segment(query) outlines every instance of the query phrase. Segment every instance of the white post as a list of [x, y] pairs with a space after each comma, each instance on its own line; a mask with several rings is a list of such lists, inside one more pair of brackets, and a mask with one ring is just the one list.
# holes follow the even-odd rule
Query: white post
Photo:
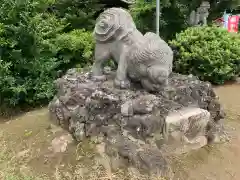
[[156, 0], [156, 34], [159, 35], [159, 28], [160, 14], [160, 0]]

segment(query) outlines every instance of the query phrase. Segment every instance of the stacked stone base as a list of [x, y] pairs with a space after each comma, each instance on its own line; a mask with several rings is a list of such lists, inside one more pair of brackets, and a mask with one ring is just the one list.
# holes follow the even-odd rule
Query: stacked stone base
[[172, 172], [163, 153], [181, 152], [185, 152], [191, 149], [197, 149], [213, 141], [218, 135], [218, 130], [219, 120], [223, 119], [225, 115], [211, 85], [207, 82], [203, 82], [192, 76], [187, 76], [173, 73], [169, 79], [169, 86], [162, 91], [154, 94], [148, 93], [138, 84], [132, 84], [131, 89], [125, 90], [115, 89], [113, 83], [114, 73], [110, 72], [107, 76], [107, 80], [103, 82], [93, 82], [89, 77], [89, 73], [79, 73], [74, 68], [64, 76], [56, 81], [58, 93], [49, 105], [49, 109], [52, 120], [56, 123], [64, 128], [69, 130], [77, 141], [81, 141], [89, 137], [103, 137], [105, 146], [105, 153], [110, 157], [112, 166], [123, 164], [136, 167], [141, 170], [167, 177], [171, 176]]

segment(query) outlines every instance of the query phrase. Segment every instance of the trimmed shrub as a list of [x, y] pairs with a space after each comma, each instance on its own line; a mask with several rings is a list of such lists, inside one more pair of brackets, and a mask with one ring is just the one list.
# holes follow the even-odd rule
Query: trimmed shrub
[[60, 71], [65, 72], [65, 71], [78, 63], [82, 66], [92, 62], [88, 60], [90, 59], [92, 53], [93, 41], [91, 35], [91, 33], [84, 30], [75, 30], [68, 33], [63, 33], [68, 24], [64, 18], [60, 19], [55, 16], [55, 15], [43, 12], [48, 7], [48, 3], [53, 3], [53, 0], [24, 0], [20, 1], [16, 0], [3, 0], [3, 1], [0, 7], [0, 60], [0, 102], [1, 106], [31, 105], [32, 106], [39, 105], [51, 99], [55, 92], [53, 82], [59, 75]]
[[53, 39], [52, 43], [54, 46], [54, 50], [56, 54], [56, 57], [61, 60], [65, 64], [70, 63], [73, 65], [77, 64], [78, 66], [83, 67], [87, 65], [91, 65], [93, 61], [92, 56], [93, 55], [94, 41], [92, 34], [92, 32], [87, 31], [84, 29], [78, 29], [71, 31], [68, 33], [59, 34], [55, 39]]
[[[57, 58], [56, 59], [48, 47], [47, 41], [51, 33], [51, 38], [53, 38], [58, 31], [56, 30], [61, 27], [59, 20], [53, 18], [49, 16], [41, 17], [37, 15], [35, 16], [26, 16], [24, 20], [20, 18], [18, 23], [14, 24], [10, 23], [11, 24], [6, 23], [2, 24], [0, 47], [1, 52], [0, 56], [1, 60], [0, 64], [0, 101], [1, 105], [14, 106], [20, 104], [37, 104], [50, 98], [51, 98], [54, 92], [52, 83], [57, 74], [55, 70], [60, 64]], [[42, 30], [41, 27], [45, 27]]]
[[177, 51], [175, 58], [174, 65], [174, 70], [180, 73], [187, 74], [192, 74], [198, 76], [202, 80], [209, 81], [215, 84], [223, 84], [226, 80], [231, 80], [240, 74], [240, 34], [230, 33], [223, 28], [215, 27], [201, 26], [203, 27], [192, 27], [176, 35], [176, 39], [170, 41], [170, 45]]

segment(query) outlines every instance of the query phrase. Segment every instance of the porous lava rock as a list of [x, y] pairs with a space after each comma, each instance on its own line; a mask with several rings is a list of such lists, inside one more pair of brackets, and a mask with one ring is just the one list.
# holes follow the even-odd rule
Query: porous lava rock
[[201, 81], [197, 78], [191, 75], [188, 76], [174, 73], [169, 77], [169, 85], [165, 89], [154, 94], [146, 91], [138, 84], [131, 83], [131, 89], [118, 89], [114, 87], [113, 80], [115, 76], [114, 72], [107, 71], [107, 80], [100, 82], [95, 82], [91, 80], [89, 72], [79, 72], [75, 69], [71, 69], [61, 78], [56, 81], [57, 93], [53, 100], [49, 103], [49, 110], [52, 120], [57, 124], [70, 131], [73, 136], [77, 141], [81, 141], [88, 137], [103, 137], [105, 146], [105, 153], [112, 159], [112, 163], [119, 161], [126, 162], [139, 169], [169, 177], [172, 173], [163, 152], [163, 147], [173, 144], [179, 147], [189, 145], [194, 147], [189, 149], [199, 148], [213, 141], [217, 135], [219, 122], [225, 115], [217, 97], [210, 83]]

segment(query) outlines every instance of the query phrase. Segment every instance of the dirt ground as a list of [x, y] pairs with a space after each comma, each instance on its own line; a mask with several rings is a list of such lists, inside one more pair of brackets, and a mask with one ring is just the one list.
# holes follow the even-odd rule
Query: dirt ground
[[[63, 153], [53, 153], [51, 149], [51, 143], [54, 138], [67, 133], [58, 128], [50, 126], [47, 110], [48, 109], [44, 108], [39, 110], [33, 111], [11, 119], [1, 119], [0, 124], [0, 180], [74, 180], [83, 180], [87, 179], [91, 180], [106, 179], [114, 180], [123, 179], [144, 179], [142, 178], [132, 178], [135, 176], [131, 172], [127, 172], [120, 171], [113, 173], [106, 163], [95, 158], [96, 153], [94, 149], [95, 143], [84, 142], [78, 145], [74, 144], [68, 146], [67, 150]], [[173, 168], [176, 174], [176, 180], [240, 180], [240, 122], [240, 85], [226, 85], [221, 87], [217, 87], [216, 91], [219, 96], [227, 114], [225, 122], [226, 131], [230, 137], [229, 141], [204, 148], [176, 158], [173, 164]]]

